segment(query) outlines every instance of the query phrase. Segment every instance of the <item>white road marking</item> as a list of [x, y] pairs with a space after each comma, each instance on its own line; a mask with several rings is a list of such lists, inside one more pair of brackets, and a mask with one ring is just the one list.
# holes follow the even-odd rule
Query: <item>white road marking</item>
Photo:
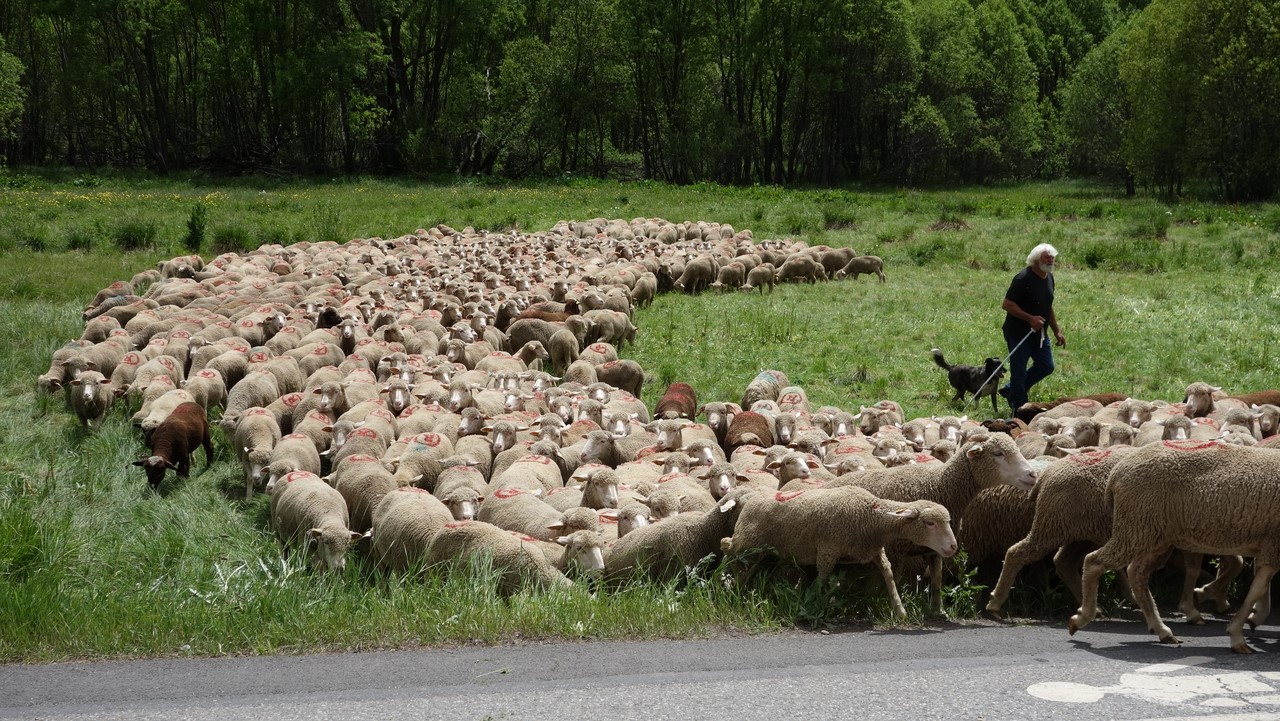
[[[1169, 704], [1197, 703], [1204, 708], [1240, 707], [1255, 704], [1265, 706], [1280, 706], [1280, 695], [1275, 687], [1263, 681], [1280, 681], [1280, 673], [1266, 672], [1181, 673], [1213, 661], [1211, 657], [1191, 656], [1179, 660], [1141, 667], [1132, 672], [1122, 673], [1116, 686], [1099, 686], [1070, 682], [1044, 682], [1031, 685], [1026, 689], [1029, 695], [1043, 700], [1074, 704], [1095, 703], [1110, 695], [1124, 696], [1149, 702]], [[1264, 713], [1198, 717], [1232, 719], [1236, 721], [1251, 721], [1255, 718], [1280, 721], [1280, 714]]]

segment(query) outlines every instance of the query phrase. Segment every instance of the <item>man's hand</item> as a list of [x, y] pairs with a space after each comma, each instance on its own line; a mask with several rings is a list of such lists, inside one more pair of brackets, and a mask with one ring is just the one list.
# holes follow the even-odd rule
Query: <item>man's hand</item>
[[1066, 347], [1066, 339], [1064, 334], [1059, 331], [1055, 331], [1055, 342], [1056, 346], [1061, 347]]
[[1035, 315], [1030, 315], [1028, 318], [1028, 322], [1033, 330], [1040, 331], [1045, 326], [1046, 320], [1043, 316]]

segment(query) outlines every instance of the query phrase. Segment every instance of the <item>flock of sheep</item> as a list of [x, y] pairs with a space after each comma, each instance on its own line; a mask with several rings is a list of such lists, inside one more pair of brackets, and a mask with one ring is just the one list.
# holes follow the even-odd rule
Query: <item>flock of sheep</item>
[[[424, 568], [464, 574], [482, 560], [498, 571], [502, 592], [572, 585], [577, 576], [616, 586], [637, 579], [672, 579], [711, 555], [750, 559], [759, 548], [816, 571], [819, 584], [841, 563], [875, 563], [897, 614], [905, 615], [894, 578], [927, 578], [932, 612], [942, 613], [943, 561], [963, 547], [971, 563], [1005, 560], [987, 610], [997, 615], [1020, 568], [1056, 550], [1055, 566], [1082, 605], [1071, 632], [1093, 620], [1100, 572], [1127, 567], [1130, 592], [1162, 641], [1177, 641], [1156, 612], [1146, 581], [1171, 548], [1182, 549], [1188, 576], [1180, 608], [1190, 620], [1202, 622], [1195, 601], [1212, 600], [1224, 611], [1227, 587], [1247, 555], [1255, 557], [1254, 580], [1229, 628], [1233, 649], [1247, 653], [1242, 627], [1265, 620], [1280, 538], [1280, 514], [1275, 513], [1280, 455], [1272, 451], [1280, 410], [1269, 395], [1233, 400], [1205, 384], [1193, 384], [1182, 404], [1090, 397], [1022, 410], [1029, 421], [977, 423], [962, 417], [904, 419], [900, 405], [887, 400], [852, 410], [810, 406], [804, 390], [776, 371], [763, 371], [747, 384], [741, 401], [700, 402], [693, 387], [674, 382], [651, 412], [639, 398], [645, 370], [617, 354], [637, 333], [631, 313], [664, 290], [771, 289], [776, 282], [825, 280], [873, 273], [884, 281], [883, 261], [847, 250], [754, 238], [727, 225], [642, 219], [559, 223], [548, 232], [493, 234], [438, 226], [399, 238], [265, 246], [249, 254], [175, 258], [102, 290], [86, 309], [84, 335], [58, 350], [37, 385], [45, 393], [65, 391], [69, 405], [87, 427], [97, 427], [114, 404], [127, 406], [150, 451], [136, 463], [156, 488], [170, 469], [186, 477], [194, 450], [213, 458], [208, 412], [221, 407], [218, 425], [242, 466], [246, 499], [260, 488], [270, 494], [271, 524], [284, 552], [300, 549], [337, 571], [353, 543], [392, 573]], [[1201, 554], [1226, 554], [1218, 578], [1200, 589]], [[733, 568], [740, 582], [759, 566]], [[1081, 543], [1102, 548], [1081, 559]]]

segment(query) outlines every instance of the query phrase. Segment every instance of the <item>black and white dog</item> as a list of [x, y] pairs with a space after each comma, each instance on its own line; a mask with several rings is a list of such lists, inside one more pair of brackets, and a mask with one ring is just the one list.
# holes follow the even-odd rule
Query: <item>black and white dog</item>
[[[932, 353], [935, 364], [948, 371], [948, 382], [957, 391], [952, 401], [964, 401], [965, 393], [972, 393], [979, 399], [985, 396], [991, 396], [993, 407], [993, 413], [998, 413], [996, 394], [1001, 378], [1007, 371], [1000, 359], [995, 357], [986, 358], [983, 366], [976, 366], [960, 364], [952, 365], [947, 363], [940, 349], [934, 348]], [[989, 377], [992, 379], [984, 385], [984, 381]]]

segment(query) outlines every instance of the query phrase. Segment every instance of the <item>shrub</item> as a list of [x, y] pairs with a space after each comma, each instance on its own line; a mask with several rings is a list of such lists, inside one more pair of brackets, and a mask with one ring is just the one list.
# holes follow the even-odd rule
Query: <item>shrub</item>
[[33, 225], [19, 226], [13, 230], [13, 239], [20, 247], [37, 252], [43, 252], [48, 246], [48, 231], [46, 226], [34, 224]]
[[69, 250], [76, 251], [86, 251], [91, 250], [96, 233], [95, 229], [82, 226], [74, 226], [67, 231], [67, 246]]
[[154, 248], [157, 232], [157, 228], [154, 222], [137, 218], [130, 218], [122, 221], [116, 226], [112, 233], [113, 240], [119, 249], [126, 252]]
[[207, 206], [201, 201], [197, 201], [193, 207], [187, 222], [187, 233], [184, 239], [184, 247], [190, 253], [199, 253], [205, 239], [208, 223], [208, 215]]
[[237, 225], [230, 225], [217, 228], [213, 234], [211, 250], [216, 254], [229, 253], [240, 253], [250, 251], [255, 247], [250, 234], [244, 227]]
[[823, 228], [829, 230], [856, 230], [858, 226], [857, 216], [853, 208], [846, 205], [829, 204], [824, 206], [822, 210], [823, 218]]

